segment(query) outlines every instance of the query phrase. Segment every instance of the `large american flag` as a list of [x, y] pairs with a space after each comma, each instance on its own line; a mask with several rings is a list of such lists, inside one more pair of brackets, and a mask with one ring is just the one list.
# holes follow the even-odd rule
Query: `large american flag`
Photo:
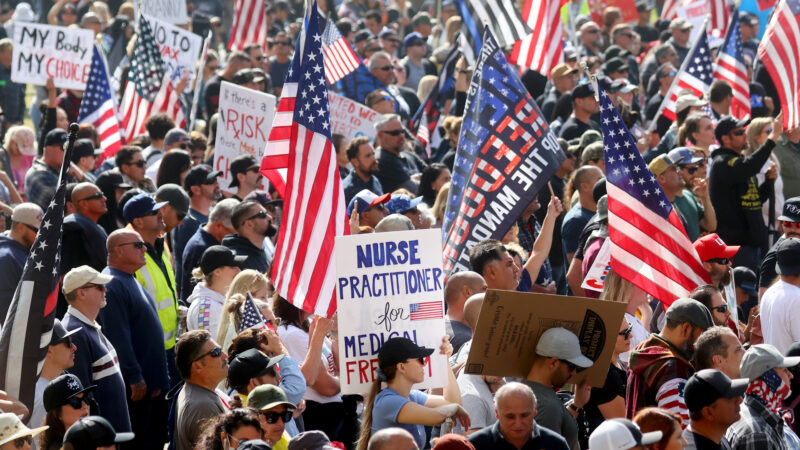
[[324, 56], [324, 66], [327, 80], [329, 84], [334, 84], [348, 74], [354, 71], [361, 63], [360, 59], [346, 40], [341, 34], [338, 28], [332, 20], [328, 20], [326, 27], [323, 33], [323, 40], [322, 45]]
[[454, 86], [455, 74], [455, 66], [461, 54], [458, 46], [453, 46], [442, 65], [437, 82], [433, 87], [429, 94], [409, 122], [409, 128], [421, 142], [429, 158], [431, 154], [431, 145], [435, 144], [436, 132], [440, 116], [444, 111], [445, 103], [450, 97], [450, 88]]
[[67, 175], [70, 165], [72, 144], [76, 137], [77, 125], [73, 124], [69, 136], [70, 140], [61, 170], [57, 189], [45, 212], [35, 240], [28, 254], [21, 278], [13, 297], [0, 334], [0, 388], [21, 401], [31, 410], [33, 406], [35, 383], [41, 371], [51, 337], [58, 293], [61, 249], [62, 226], [64, 215]]
[[[709, 15], [710, 23], [710, 29], [719, 30], [720, 34], [725, 34], [727, 31], [727, 27], [730, 20], [731, 12], [728, 0], [708, 0]], [[660, 18], [662, 20], [671, 20], [678, 17], [678, 9], [691, 3], [695, 0], [665, 0]], [[704, 29], [707, 27], [704, 24]]]
[[235, 5], [235, 11], [227, 49], [234, 50], [241, 50], [247, 45], [253, 43], [260, 44], [266, 53], [267, 36], [266, 7], [264, 0], [236, 0]]
[[740, 119], [749, 118], [751, 113], [749, 87], [746, 64], [743, 55], [743, 45], [741, 40], [739, 15], [738, 11], [731, 16], [731, 21], [723, 44], [719, 50], [713, 74], [715, 78], [728, 81], [733, 89], [733, 97], [731, 105], [731, 115]]
[[778, 5], [767, 27], [758, 49], [758, 57], [762, 60], [778, 91], [784, 116], [784, 123], [785, 129], [791, 129], [800, 126], [800, 79], [800, 53], [797, 48], [800, 43], [800, 0], [782, 0]]
[[702, 33], [683, 62], [678, 72], [653, 121], [654, 124], [659, 116], [663, 115], [669, 119], [674, 121], [676, 117], [675, 109], [678, 96], [683, 90], [689, 90], [700, 98], [708, 91], [713, 80], [712, 62], [708, 42], [708, 37], [707, 33]]
[[324, 70], [320, 31], [317, 14], [310, 14], [302, 54], [302, 66], [295, 60], [299, 68], [296, 97], [290, 136], [289, 155], [282, 224], [276, 246], [272, 275], [276, 290], [284, 298], [303, 310], [330, 318], [336, 310], [335, 293], [334, 238], [345, 233], [346, 213], [344, 197], [330, 131], [330, 117], [327, 84]]
[[116, 114], [116, 106], [110, 85], [105, 61], [97, 45], [93, 45], [93, 57], [87, 82], [87, 86], [81, 101], [78, 119], [78, 123], [88, 123], [96, 127], [100, 140], [100, 145], [103, 151], [103, 158], [113, 156], [121, 147], [121, 141], [119, 124]]
[[693, 288], [708, 282], [708, 276], [672, 205], [641, 156], [633, 138], [606, 92], [599, 88], [601, 123], [604, 140], [609, 215], [608, 222], [611, 245], [611, 267], [618, 274], [668, 306], [677, 298], [686, 297]]
[[146, 120], [152, 115], [159, 113], [165, 113], [171, 116], [177, 125], [184, 129], [186, 125], [186, 120], [181, 108], [179, 94], [173, 87], [166, 69], [149, 23], [144, 16], [140, 14], [139, 25], [139, 33], [136, 41], [127, 83], [121, 105], [123, 130], [126, 139], [130, 139], [138, 135], [147, 133], [144, 126]]
[[522, 17], [533, 32], [515, 43], [508, 60], [521, 66], [530, 68], [549, 77], [551, 69], [563, 60], [563, 42], [564, 32], [560, 12], [562, 8], [569, 0], [525, 0], [522, 12]]

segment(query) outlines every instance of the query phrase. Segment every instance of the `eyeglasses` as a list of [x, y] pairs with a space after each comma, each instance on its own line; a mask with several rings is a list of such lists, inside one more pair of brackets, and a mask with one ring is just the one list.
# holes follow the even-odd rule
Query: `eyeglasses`
[[81, 289], [96, 289], [100, 291], [105, 291], [106, 289], [107, 288], [103, 285], [93, 284], [89, 284], [78, 288]]
[[186, 143], [183, 143], [179, 144], [179, 146], [180, 149], [187, 150], [191, 148], [190, 144]]
[[381, 47], [372, 47], [365, 49], [365, 53], [382, 51], [384, 49]]
[[18, 438], [14, 439], [13, 444], [16, 449], [20, 449], [24, 448], [25, 444], [31, 445], [33, 441], [33, 437], [31, 436], [25, 436]]
[[261, 61], [265, 58], [262, 56], [257, 56], [253, 58], [257, 61]]
[[680, 168], [687, 171], [690, 174], [694, 174], [698, 169], [698, 167], [697, 166], [693, 166], [682, 165]]
[[127, 165], [134, 165], [140, 168], [141, 168], [145, 167], [146, 163], [143, 159], [135, 162], [131, 162], [126, 164]]
[[72, 341], [71, 337], [68, 336], [57, 342], [57, 344], [64, 344], [69, 348], [73, 347], [72, 346]]
[[120, 246], [131, 245], [140, 250], [144, 248], [145, 248], [145, 242], [141, 241], [137, 241], [135, 242], [131, 242], [119, 244], [118, 247]]
[[293, 411], [291, 410], [287, 410], [281, 413], [275, 412], [263, 412], [259, 413], [264, 417], [266, 424], [272, 424], [276, 423], [280, 418], [284, 423], [288, 423], [292, 419]]
[[381, 131], [384, 133], [393, 136], [398, 136], [404, 133], [402, 129], [398, 129], [396, 130]]
[[793, 227], [800, 227], [800, 222], [786, 221], [782, 221], [784, 227], [788, 227], [792, 228]]
[[250, 167], [245, 171], [250, 172], [258, 173], [259, 171], [259, 166], [254, 166]]
[[385, 66], [379, 67], [376, 69], [383, 71], [388, 71], [392, 70], [393, 66], [389, 65]]
[[574, 364], [568, 361], [561, 359], [559, 361], [567, 366], [568, 370], [571, 372], [576, 372], [577, 370], [577, 366]]
[[191, 361], [196, 362], [204, 358], [204, 357], [209, 355], [215, 358], [219, 357], [222, 353], [222, 348], [218, 346], [208, 352], [203, 353], [198, 357]]
[[28, 224], [24, 224], [26, 227], [35, 233], [39, 234], [38, 233], [38, 229]]
[[77, 202], [94, 200], [97, 199], [105, 198], [105, 196], [102, 192], [98, 192], [94, 194], [84, 198], [77, 200]]
[[717, 311], [715, 312], [723, 313], [727, 312], [728, 308], [728, 304], [724, 304], [719, 306], [709, 308], [713, 311]]
[[630, 336], [632, 332], [633, 325], [629, 325], [629, 327], [625, 330], [619, 332], [618, 334], [619, 336], [623, 336], [625, 340], [629, 339]]
[[89, 405], [89, 401], [88, 397], [84, 396], [79, 398], [77, 397], [73, 397], [68, 399], [65, 404], [66, 404], [70, 405], [73, 409], [77, 410], [81, 408], [83, 403], [84, 403], [88, 406]]
[[252, 216], [247, 218], [246, 221], [252, 220], [257, 218], [261, 218], [262, 219], [266, 218], [268, 214], [267, 214], [266, 210], [261, 210], [260, 212]]
[[729, 258], [712, 258], [708, 260], [705, 262], [710, 262], [722, 265], [728, 265], [732, 262]]
[[741, 136], [745, 134], [745, 130], [743, 129], [737, 129], [737, 130], [730, 132], [734, 135], [737, 136]]
[[287, 41], [276, 41], [274, 45], [280, 45], [287, 46], [291, 46], [291, 42]]

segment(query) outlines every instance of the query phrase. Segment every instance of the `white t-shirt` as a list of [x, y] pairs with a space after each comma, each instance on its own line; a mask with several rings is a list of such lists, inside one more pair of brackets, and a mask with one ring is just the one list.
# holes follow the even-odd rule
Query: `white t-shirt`
[[[646, 340], [650, 337], [650, 333], [637, 316], [626, 312], [624, 316], [627, 322], [633, 326], [631, 336], [630, 349], [633, 350], [642, 342]], [[627, 364], [629, 363], [630, 352], [627, 352], [620, 354], [620, 360]]]
[[800, 321], [796, 319], [796, 314], [800, 305], [800, 288], [780, 280], [766, 290], [761, 300], [760, 312], [762, 333], [765, 343], [775, 346], [781, 354], [785, 354], [791, 344], [800, 340]]
[[487, 384], [480, 376], [461, 372], [456, 380], [461, 393], [463, 407], [469, 412], [470, 418], [470, 428], [484, 428], [493, 425], [497, 420], [494, 409], [493, 395]]
[[[43, 392], [51, 380], [41, 377], [39, 377], [36, 383], [35, 388], [34, 405], [28, 424], [28, 428], [34, 428], [41, 427], [46, 416], [46, 412], [43, 403]], [[38, 448], [38, 439], [34, 439], [31, 445], [32, 450]]]
[[[285, 326], [282, 325], [278, 327], [278, 334], [289, 352], [290, 356], [298, 362], [304, 361], [309, 348], [309, 334], [305, 331], [293, 325]], [[320, 403], [342, 402], [341, 392], [332, 396], [323, 396], [312, 387], [308, 386], [303, 397], [306, 400], [311, 400]], [[323, 345], [321, 359], [329, 374], [333, 376], [335, 372], [335, 366], [332, 352], [330, 351], [331, 342], [326, 338]]]

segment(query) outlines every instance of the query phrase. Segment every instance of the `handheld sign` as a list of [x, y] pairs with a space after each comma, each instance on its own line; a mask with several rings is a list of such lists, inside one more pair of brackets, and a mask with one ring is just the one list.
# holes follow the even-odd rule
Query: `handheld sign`
[[536, 346], [541, 335], [549, 328], [562, 327], [574, 333], [579, 339], [582, 354], [595, 362], [591, 367], [574, 375], [568, 383], [580, 383], [586, 380], [592, 387], [602, 387], [608, 372], [611, 357], [627, 305], [626, 303], [577, 297], [524, 293], [509, 291], [487, 290], [464, 371], [473, 374], [527, 378], [533, 363]]
[[343, 135], [349, 141], [360, 136], [365, 136], [374, 141], [377, 133], [374, 127], [374, 123], [380, 115], [375, 111], [362, 104], [335, 93], [329, 93], [330, 115], [331, 133]]
[[14, 27], [11, 80], [18, 83], [44, 86], [48, 78], [53, 78], [56, 87], [66, 89], [85, 90], [92, 59], [93, 31], [23, 22], [17, 22]]
[[181, 25], [188, 23], [188, 13], [185, 1], [167, 0], [141, 0], [133, 3], [136, 9], [141, 4], [143, 13], [153, 17], [157, 17], [164, 21], [174, 24]]
[[339, 361], [342, 394], [366, 393], [376, 378], [375, 371], [378, 367], [377, 355], [383, 342], [393, 337], [406, 337], [425, 347], [434, 348], [434, 352], [425, 362], [425, 379], [414, 388], [432, 388], [446, 386], [449, 367], [446, 357], [438, 352], [445, 332], [443, 295], [444, 275], [442, 268], [441, 242], [439, 230], [412, 230], [414, 231], [376, 233], [336, 237], [335, 244], [339, 330]]
[[610, 269], [611, 243], [610, 239], [606, 239], [595, 258], [581, 286], [584, 289], [588, 289], [599, 292], [603, 291], [606, 275]]
[[152, 27], [154, 36], [158, 46], [168, 74], [173, 83], [177, 83], [184, 71], [194, 74], [196, 62], [202, 50], [203, 39], [198, 35], [175, 26], [156, 17], [146, 16]]
[[215, 145], [214, 168], [224, 172], [220, 179], [220, 185], [223, 190], [235, 193], [236, 189], [227, 188], [232, 180], [229, 168], [230, 162], [238, 156], [247, 154], [255, 156], [256, 161], [261, 161], [272, 124], [275, 111], [276, 100], [275, 96], [222, 81], [219, 100], [219, 116], [217, 124]]

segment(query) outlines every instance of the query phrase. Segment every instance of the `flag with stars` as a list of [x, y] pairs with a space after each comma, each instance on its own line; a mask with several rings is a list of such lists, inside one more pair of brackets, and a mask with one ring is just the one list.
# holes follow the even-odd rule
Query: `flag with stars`
[[248, 292], [244, 303], [242, 306], [241, 320], [238, 332], [240, 333], [245, 330], [253, 328], [257, 330], [261, 330], [268, 327], [268, 320], [257, 306], [256, 306], [250, 293]]
[[437, 146], [441, 140], [437, 132], [439, 118], [443, 111], [447, 100], [452, 99], [452, 95], [455, 84], [455, 66], [461, 54], [458, 46], [453, 46], [442, 65], [437, 81], [419, 109], [409, 121], [409, 129], [421, 142], [429, 159], [431, 155], [431, 146]]
[[611, 242], [611, 268], [622, 277], [669, 306], [676, 298], [685, 297], [696, 287], [709, 282], [708, 276], [672, 205], [659, 184], [656, 177], [649, 169], [641, 156], [633, 138], [606, 92], [600, 88], [600, 109], [607, 179], [608, 225]]
[[78, 123], [89, 123], [95, 127], [99, 136], [101, 149], [103, 150], [103, 158], [113, 156], [121, 147], [121, 143], [119, 123], [116, 116], [116, 105], [109, 81], [106, 63], [98, 46], [93, 45], [93, 57], [87, 82], [87, 86], [81, 101], [78, 119]]
[[298, 74], [297, 90], [290, 133], [288, 163], [282, 221], [272, 265], [272, 279], [279, 294], [299, 308], [318, 315], [331, 317], [336, 310], [335, 292], [334, 237], [345, 234], [346, 214], [343, 189], [341, 184], [330, 129], [330, 117], [327, 84], [324, 66], [320, 32], [317, 13], [309, 16]]
[[12, 299], [0, 333], [0, 388], [21, 401], [32, 411], [33, 406], [35, 383], [39, 376], [46, 355], [52, 332], [59, 285], [59, 264], [61, 252], [62, 225], [65, 209], [65, 195], [71, 156], [71, 147], [76, 135], [70, 132], [70, 143], [66, 144], [69, 151], [65, 154], [57, 189], [43, 216], [42, 221], [25, 263], [20, 281]]
[[654, 122], [661, 114], [674, 122], [676, 118], [675, 108], [678, 96], [683, 91], [688, 90], [698, 97], [702, 97], [708, 91], [713, 80], [713, 73], [711, 57], [709, 49], [707, 33], [701, 33], [688, 55], [684, 60], [676, 76], [655, 117]]
[[731, 104], [731, 115], [740, 119], [750, 118], [751, 110], [748, 75], [746, 63], [743, 54], [743, 46], [740, 31], [739, 14], [737, 10], [731, 16], [731, 20], [723, 43], [719, 50], [714, 71], [714, 78], [728, 81], [733, 89], [733, 98]]
[[361, 60], [340, 32], [333, 20], [329, 20], [323, 34], [323, 47], [326, 76], [329, 84], [333, 84], [354, 70], [361, 64]]
[[520, 215], [561, 165], [565, 158], [556, 137], [543, 117], [540, 110], [518, 77], [516, 69], [508, 64], [503, 52], [489, 29], [485, 26], [482, 38], [483, 46], [473, 74], [465, 108], [442, 230], [444, 246], [444, 269], [447, 274], [469, 269], [469, 250], [477, 243], [488, 238], [499, 239], [510, 229]]

